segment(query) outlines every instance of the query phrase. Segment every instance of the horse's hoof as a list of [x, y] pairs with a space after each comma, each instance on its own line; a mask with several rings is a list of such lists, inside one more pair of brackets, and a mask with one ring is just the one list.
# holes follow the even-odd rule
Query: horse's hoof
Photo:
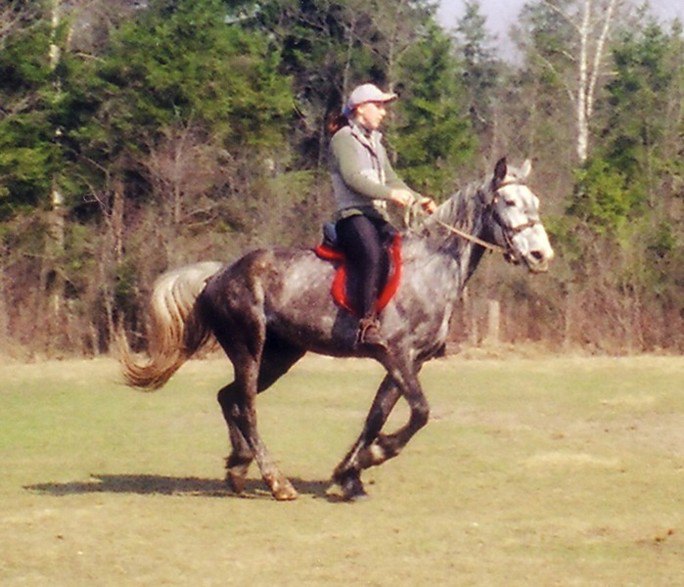
[[298, 499], [298, 493], [287, 479], [279, 482], [275, 482], [272, 487], [272, 494], [275, 499], [279, 501], [290, 501]]
[[348, 495], [346, 493], [344, 496], [344, 501], [351, 503], [362, 502], [370, 499], [370, 495], [362, 488], [361, 491], [356, 492]]
[[239, 474], [231, 473], [229, 470], [226, 475], [226, 482], [233, 493], [239, 495], [243, 493], [245, 488], [246, 480], [244, 476]]
[[246, 484], [246, 480], [251, 458], [238, 457], [231, 455], [226, 461], [226, 473], [225, 480], [228, 486], [235, 494], [239, 495], [244, 492]]
[[344, 501], [353, 502], [361, 501], [369, 497], [358, 475], [350, 474], [337, 481], [341, 487]]
[[245, 485], [247, 478], [247, 467], [241, 466], [232, 467], [226, 470], [226, 482], [231, 491], [237, 495], [240, 495], [245, 489]]

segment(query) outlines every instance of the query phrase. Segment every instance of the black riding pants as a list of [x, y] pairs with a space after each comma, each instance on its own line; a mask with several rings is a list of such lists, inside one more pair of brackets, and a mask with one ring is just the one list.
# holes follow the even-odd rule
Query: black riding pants
[[387, 222], [379, 218], [373, 218], [363, 215], [355, 215], [340, 220], [336, 223], [337, 241], [346, 258], [347, 266], [353, 289], [349, 292], [357, 309], [362, 317], [367, 317], [373, 315], [373, 308], [380, 289], [386, 278], [388, 269], [388, 263], [385, 248], [394, 233], [393, 227]]

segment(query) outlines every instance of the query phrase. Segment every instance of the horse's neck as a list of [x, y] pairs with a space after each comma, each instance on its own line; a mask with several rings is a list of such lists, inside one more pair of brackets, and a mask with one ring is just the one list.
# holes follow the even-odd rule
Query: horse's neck
[[406, 240], [404, 246], [405, 261], [407, 266], [407, 279], [410, 275], [415, 277], [416, 283], [432, 292], [436, 299], [445, 302], [445, 310], [450, 313], [453, 306], [460, 298], [464, 287], [474, 271], [482, 255], [482, 248], [473, 246], [471, 242], [467, 241], [457, 242], [451, 239], [441, 241], [423, 237], [413, 237]]
[[458, 290], [462, 289], [475, 271], [482, 258], [484, 250], [481, 246], [477, 246], [471, 241], [450, 231], [439, 223], [456, 228], [461, 232], [477, 237], [482, 237], [484, 226], [484, 207], [483, 186], [470, 186], [465, 189], [456, 193], [437, 209], [433, 215], [425, 222], [427, 238], [445, 258], [446, 262], [454, 268], [458, 276]]

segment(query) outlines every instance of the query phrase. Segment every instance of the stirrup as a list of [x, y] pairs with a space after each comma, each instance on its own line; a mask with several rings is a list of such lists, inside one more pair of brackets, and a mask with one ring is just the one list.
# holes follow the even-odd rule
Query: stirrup
[[386, 341], [380, 333], [379, 322], [376, 317], [368, 317], [360, 319], [357, 334], [357, 344], [370, 347], [378, 347], [384, 349], [388, 348]]

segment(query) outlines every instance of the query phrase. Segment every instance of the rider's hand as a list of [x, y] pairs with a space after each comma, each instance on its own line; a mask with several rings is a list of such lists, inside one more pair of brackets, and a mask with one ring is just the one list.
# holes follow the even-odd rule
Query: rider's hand
[[421, 207], [426, 213], [431, 214], [436, 210], [437, 206], [433, 199], [429, 197], [421, 197], [419, 201]]
[[413, 193], [409, 190], [401, 188], [393, 188], [390, 193], [390, 200], [398, 204], [403, 207], [411, 206], [415, 200]]

